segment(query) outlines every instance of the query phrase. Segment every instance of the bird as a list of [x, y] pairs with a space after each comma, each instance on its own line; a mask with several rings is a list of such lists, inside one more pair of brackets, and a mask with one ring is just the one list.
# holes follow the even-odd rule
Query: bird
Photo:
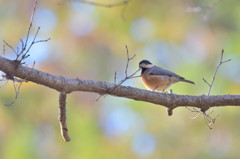
[[193, 81], [187, 80], [185, 78], [178, 75], [173, 72], [170, 71], [154, 65], [150, 62], [147, 60], [143, 60], [139, 62], [139, 67], [141, 70], [141, 79], [143, 83], [148, 90], [160, 92], [162, 91], [163, 92], [173, 84], [177, 82], [184, 82], [192, 84], [196, 84]]

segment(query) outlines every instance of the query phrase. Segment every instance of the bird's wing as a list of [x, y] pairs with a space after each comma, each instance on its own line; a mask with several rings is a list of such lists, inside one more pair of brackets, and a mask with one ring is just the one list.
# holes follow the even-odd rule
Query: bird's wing
[[172, 76], [176, 77], [180, 79], [184, 79], [184, 78], [170, 71], [157, 66], [155, 66], [153, 67], [148, 69], [147, 72], [151, 75], [166, 75], [171, 77]]

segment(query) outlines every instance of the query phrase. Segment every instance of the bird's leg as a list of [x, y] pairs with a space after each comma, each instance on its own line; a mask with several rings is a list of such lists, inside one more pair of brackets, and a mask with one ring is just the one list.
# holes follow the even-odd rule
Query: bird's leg
[[165, 89], [161, 92], [164, 94], [173, 94], [173, 90], [171, 89], [168, 91], [164, 91], [167, 89]]
[[159, 86], [156, 86], [152, 91], [154, 92]]
[[168, 92], [164, 90], [166, 90], [165, 88], [162, 92], [163, 94], [167, 94]]

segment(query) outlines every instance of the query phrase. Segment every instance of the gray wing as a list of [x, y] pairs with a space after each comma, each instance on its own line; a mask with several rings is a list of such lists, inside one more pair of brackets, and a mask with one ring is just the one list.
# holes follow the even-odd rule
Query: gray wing
[[150, 69], [146, 70], [150, 75], [166, 75], [172, 77], [173, 76], [178, 78], [184, 80], [184, 78], [170, 71], [157, 66], [152, 67], [154, 68], [148, 68]]

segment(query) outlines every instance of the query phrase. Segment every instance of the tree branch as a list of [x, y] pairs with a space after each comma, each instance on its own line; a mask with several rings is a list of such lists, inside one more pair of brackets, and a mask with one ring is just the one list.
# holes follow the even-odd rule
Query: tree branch
[[205, 83], [209, 86], [208, 96], [209, 96], [214, 82], [215, 80], [215, 78], [219, 68], [220, 68], [221, 65], [227, 62], [231, 61], [231, 59], [230, 59], [223, 61], [223, 59], [224, 49], [222, 49], [220, 60], [220, 61], [216, 69], [212, 79], [211, 84], [208, 82], [203, 78], [202, 78]]
[[59, 97], [59, 121], [61, 130], [61, 134], [63, 138], [66, 142], [69, 142], [71, 139], [68, 133], [66, 118], [66, 98], [67, 96], [65, 92], [60, 92]]
[[225, 106], [240, 106], [240, 95], [226, 95], [208, 96], [204, 95], [196, 96], [186, 95], [166, 94], [158, 93], [131, 87], [129, 86], [120, 86], [113, 91], [108, 91], [113, 89], [116, 85], [113, 83], [98, 81], [94, 80], [72, 79], [66, 77], [58, 76], [43, 72], [35, 69], [20, 65], [16, 66], [17, 65], [15, 61], [12, 61], [3, 57], [0, 57], [0, 70], [9, 75], [23, 79], [27, 78], [27, 80], [51, 88], [60, 92], [64, 92], [69, 93], [76, 91], [92, 92], [101, 94], [105, 94], [132, 99], [139, 101], [143, 101], [160, 105], [164, 106], [168, 108], [173, 109], [182, 106], [189, 106], [196, 107], [201, 109], [205, 109], [210, 107]]
[[78, 1], [83, 3], [92, 5], [96, 6], [109, 8], [114, 7], [120, 6], [128, 4], [131, 0], [124, 0], [116, 3], [108, 4], [100, 3], [88, 0], [78, 0]]

